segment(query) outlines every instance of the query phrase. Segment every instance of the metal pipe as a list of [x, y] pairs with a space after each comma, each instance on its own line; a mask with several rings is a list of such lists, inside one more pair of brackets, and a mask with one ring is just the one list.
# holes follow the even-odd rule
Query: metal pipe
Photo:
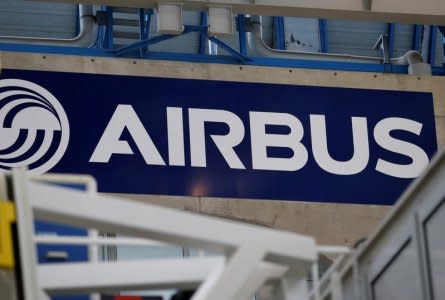
[[97, 31], [98, 29], [96, 25], [94, 16], [93, 11], [93, 7], [90, 5], [79, 5], [79, 18], [80, 22], [79, 27], [79, 34], [73, 38], [64, 39], [54, 38], [31, 37], [9, 36], [0, 36], [0, 42], [9, 43], [37, 44], [40, 45], [68, 46], [89, 47], [93, 45], [96, 39]]
[[392, 61], [395, 63], [404, 65], [406, 64], [410, 65], [424, 62], [422, 55], [417, 51], [411, 50], [407, 52], [402, 56], [398, 58], [394, 58]]

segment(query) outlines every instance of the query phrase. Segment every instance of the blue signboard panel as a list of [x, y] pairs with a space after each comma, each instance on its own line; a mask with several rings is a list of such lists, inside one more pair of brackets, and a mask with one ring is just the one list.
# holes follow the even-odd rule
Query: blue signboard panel
[[0, 168], [6, 169], [24, 162], [36, 173], [48, 171], [91, 174], [97, 179], [100, 192], [207, 196], [353, 203], [392, 204], [411, 181], [419, 175], [437, 149], [432, 93], [234, 82], [51, 72], [13, 70], [2, 70], [0, 85], [0, 131], [5, 138], [0, 143]]

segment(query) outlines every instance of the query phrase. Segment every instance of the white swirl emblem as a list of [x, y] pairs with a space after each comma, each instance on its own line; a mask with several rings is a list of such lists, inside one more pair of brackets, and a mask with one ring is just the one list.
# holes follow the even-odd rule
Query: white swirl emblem
[[46, 89], [32, 82], [18, 79], [2, 79], [0, 83], [0, 170], [8, 170], [14, 167], [27, 166], [30, 172], [34, 174], [41, 174], [49, 170], [57, 164], [64, 154], [67, 148], [69, 140], [69, 124], [65, 111], [57, 99]]

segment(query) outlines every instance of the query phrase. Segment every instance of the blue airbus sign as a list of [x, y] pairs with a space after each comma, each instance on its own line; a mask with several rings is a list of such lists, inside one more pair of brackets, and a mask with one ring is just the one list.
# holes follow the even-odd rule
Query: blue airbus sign
[[234, 82], [53, 72], [13, 70], [2, 70], [0, 82], [0, 168], [4, 169], [27, 164], [33, 173], [47, 172], [87, 173], [96, 177], [100, 192], [204, 196], [378, 204], [391, 204], [397, 199], [409, 183], [421, 173], [437, 149], [432, 94], [428, 93]]

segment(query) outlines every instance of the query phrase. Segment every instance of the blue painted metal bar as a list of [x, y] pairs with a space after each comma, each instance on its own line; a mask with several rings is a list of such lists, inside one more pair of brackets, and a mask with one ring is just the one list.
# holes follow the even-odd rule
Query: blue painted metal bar
[[390, 23], [389, 22], [387, 31], [388, 37], [388, 47], [389, 59], [393, 58], [394, 57], [395, 41], [395, 27], [396, 25], [392, 23]]
[[228, 52], [231, 55], [235, 57], [240, 61], [242, 62], [249, 61], [250, 59], [244, 55], [240, 53], [222, 41], [217, 38], [213, 36], [208, 36], [208, 39], [219, 46], [221, 48]]
[[105, 47], [108, 49], [112, 49], [114, 44], [113, 39], [113, 8], [111, 7], [107, 7], [106, 9], [107, 17], [107, 21], [105, 39]]
[[[200, 34], [199, 43], [199, 54], [203, 54], [202, 55], [206, 54], [206, 48], [207, 36], [205, 32], [201, 32]], [[204, 26], [207, 27], [208, 25], [208, 13], [206, 12], [201, 12], [200, 15], [200, 25], [204, 27]]]
[[[146, 16], [144, 8], [140, 8], [139, 11], [139, 39], [142, 40], [140, 41], [148, 39], [145, 36], [146, 30], [145, 26], [146, 28], [145, 16]], [[146, 47], [141, 47], [139, 50], [141, 58], [142, 57], [143, 57], [146, 50]]]
[[320, 52], [325, 53], [329, 53], [328, 40], [327, 21], [324, 19], [319, 19], [319, 29], [320, 47]]
[[432, 66], [435, 65], [436, 52], [437, 44], [437, 34], [438, 30], [437, 26], [431, 26], [430, 29], [429, 51], [428, 56], [428, 61]]
[[[154, 13], [154, 11], [153, 9], [149, 9], [146, 15], [146, 24], [145, 28], [146, 32], [145, 31], [144, 38], [146, 39], [150, 38], [149, 37], [151, 22], [152, 17]], [[147, 44], [146, 49], [146, 51], [149, 51], [149, 47]]]
[[[148, 40], [149, 36], [151, 17], [153, 13], [153, 12], [152, 8], [147, 11], [145, 9], [141, 8], [140, 10], [139, 8], [139, 21], [140, 29], [139, 36], [141, 41], [144, 40]], [[148, 46], [144, 46], [146, 47], [141, 47], [140, 52], [141, 57], [143, 57], [146, 51], [148, 51]]]
[[277, 49], [281, 50], [285, 50], [285, 38], [284, 21], [284, 17], [275, 17], [273, 18], [274, 24], [274, 47]]
[[102, 43], [101, 45], [102, 39], [102, 38], [104, 26], [100, 25], [99, 24], [97, 31], [96, 38], [93, 44], [88, 48], [102, 48]]
[[151, 19], [154, 13], [154, 11], [153, 9], [149, 9], [146, 13], [145, 18], [145, 26], [144, 39], [148, 39], [149, 37], [150, 28], [151, 24]]
[[115, 50], [113, 50], [113, 52], [116, 56], [120, 56], [128, 52], [152, 45], [163, 41], [177, 37], [176, 35], [171, 35], [165, 34], [167, 35], [159, 35], [155, 37], [149, 39], [136, 42], [126, 46], [121, 47]]
[[237, 17], [238, 30], [239, 36], [239, 44], [240, 54], [244, 56], [248, 55], [247, 54], [247, 46], [246, 27], [246, 20], [244, 15], [243, 14], [239, 14]]
[[[133, 43], [129, 45], [121, 47], [113, 51], [117, 56], [120, 56], [128, 52], [152, 45], [163, 41], [177, 37], [179, 35], [174, 35], [167, 34], [163, 35], [159, 35], [152, 38], [147, 39]], [[207, 31], [207, 27], [189, 25], [185, 25], [184, 30], [181, 35], [183, 35], [192, 32], [205, 32]]]
[[201, 32], [206, 33], [208, 30], [208, 26], [194, 25], [184, 25], [184, 29], [183, 34], [185, 33], [194, 32]]
[[[299, 68], [329, 70], [369, 72], [384, 73], [384, 64], [357, 63], [304, 60], [276, 58], [259, 58], [255, 57], [243, 62], [244, 65], [267, 66], [290, 68]], [[51, 54], [103, 57], [117, 57], [113, 51], [108, 51], [104, 49], [57, 46], [29, 45], [6, 43], [0, 43], [0, 51], [8, 51]], [[146, 59], [151, 59], [192, 62], [205, 63], [234, 64], [239, 64], [239, 59], [233, 56], [226, 56], [220, 55], [216, 56], [182, 53], [148, 52], [145, 56]], [[397, 65], [393, 65], [392, 72], [399, 74], [407, 74], [407, 66]], [[433, 75], [445, 75], [445, 71], [443, 67], [432, 67]], [[135, 53], [134, 58], [139, 57], [138, 53]]]
[[145, 18], [145, 10], [144, 8], [140, 8], [139, 11], [139, 36], [140, 40], [146, 39], [144, 38], [145, 32], [145, 25], [146, 27]]
[[76, 34], [75, 34], [77, 37], [80, 32], [80, 11], [79, 13], [80, 5], [78, 4], [77, 3], [76, 19], [77, 20], [76, 25]]
[[420, 51], [421, 49], [421, 39], [423, 27], [423, 25], [414, 25], [413, 45], [413, 50]]

